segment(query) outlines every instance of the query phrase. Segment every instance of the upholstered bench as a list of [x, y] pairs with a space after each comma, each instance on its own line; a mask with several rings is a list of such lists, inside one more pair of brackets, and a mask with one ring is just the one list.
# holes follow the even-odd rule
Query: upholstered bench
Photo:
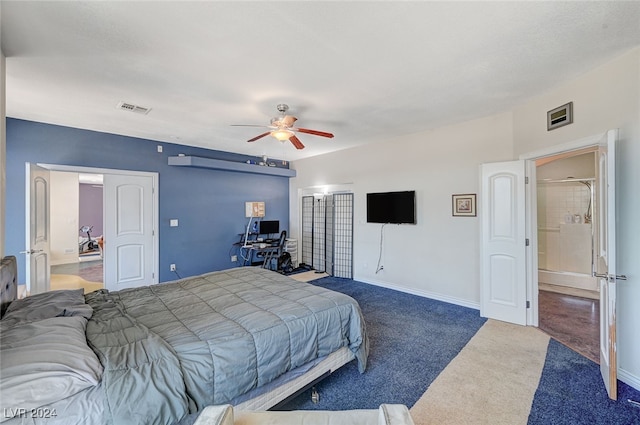
[[317, 411], [307, 411], [303, 410], [293, 411], [235, 411], [231, 405], [209, 406], [204, 409], [193, 425], [255, 425], [259, 424], [286, 425], [297, 425], [301, 424], [310, 425], [415, 425], [406, 406], [395, 404], [383, 404], [376, 410]]

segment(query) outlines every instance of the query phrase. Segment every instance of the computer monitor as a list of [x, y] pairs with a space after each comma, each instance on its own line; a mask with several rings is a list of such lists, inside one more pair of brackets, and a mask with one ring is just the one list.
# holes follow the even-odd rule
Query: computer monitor
[[259, 234], [263, 235], [278, 234], [280, 233], [279, 226], [279, 221], [277, 220], [263, 220], [259, 222]]

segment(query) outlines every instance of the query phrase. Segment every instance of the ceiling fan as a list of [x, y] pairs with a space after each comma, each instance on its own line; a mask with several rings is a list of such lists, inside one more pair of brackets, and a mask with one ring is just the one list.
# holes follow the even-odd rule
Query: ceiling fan
[[296, 135], [296, 132], [304, 133], [323, 137], [332, 138], [335, 136], [331, 133], [303, 128], [294, 127], [294, 123], [298, 119], [294, 116], [285, 114], [289, 108], [289, 106], [285, 104], [278, 104], [277, 109], [280, 113], [280, 117], [272, 118], [269, 126], [257, 125], [248, 125], [236, 124], [232, 126], [265, 127], [271, 129], [247, 141], [248, 142], [253, 142], [266, 136], [270, 135], [282, 142], [288, 140], [298, 149], [302, 149], [305, 147]]

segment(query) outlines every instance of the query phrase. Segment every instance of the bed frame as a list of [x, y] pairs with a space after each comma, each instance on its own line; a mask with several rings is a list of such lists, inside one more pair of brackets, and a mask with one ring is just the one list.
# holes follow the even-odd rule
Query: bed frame
[[237, 404], [232, 402], [238, 410], [252, 411], [269, 410], [269, 409], [278, 410], [278, 406], [295, 397], [307, 389], [311, 387], [330, 375], [334, 371], [355, 359], [355, 355], [346, 347], [345, 346], [327, 356], [321, 361], [306, 372], [293, 378], [286, 374], [274, 381], [275, 387], [270, 386], [266, 393], [262, 388], [257, 388], [246, 395], [249, 399]]

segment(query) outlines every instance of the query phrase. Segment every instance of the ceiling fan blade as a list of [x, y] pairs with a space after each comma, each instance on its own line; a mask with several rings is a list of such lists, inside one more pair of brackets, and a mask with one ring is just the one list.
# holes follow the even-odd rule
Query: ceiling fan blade
[[297, 119], [295, 116], [287, 115], [280, 120], [283, 126], [290, 127], [292, 127]]
[[247, 142], [253, 142], [270, 134], [272, 132], [268, 131], [255, 137], [251, 139], [247, 140]]
[[291, 129], [294, 131], [298, 131], [302, 133], [305, 133], [329, 138], [333, 138], [335, 136], [331, 133], [314, 130], [302, 128], [297, 128], [295, 129]]
[[305, 146], [302, 143], [295, 135], [292, 135], [289, 139], [296, 149], [304, 149]]

